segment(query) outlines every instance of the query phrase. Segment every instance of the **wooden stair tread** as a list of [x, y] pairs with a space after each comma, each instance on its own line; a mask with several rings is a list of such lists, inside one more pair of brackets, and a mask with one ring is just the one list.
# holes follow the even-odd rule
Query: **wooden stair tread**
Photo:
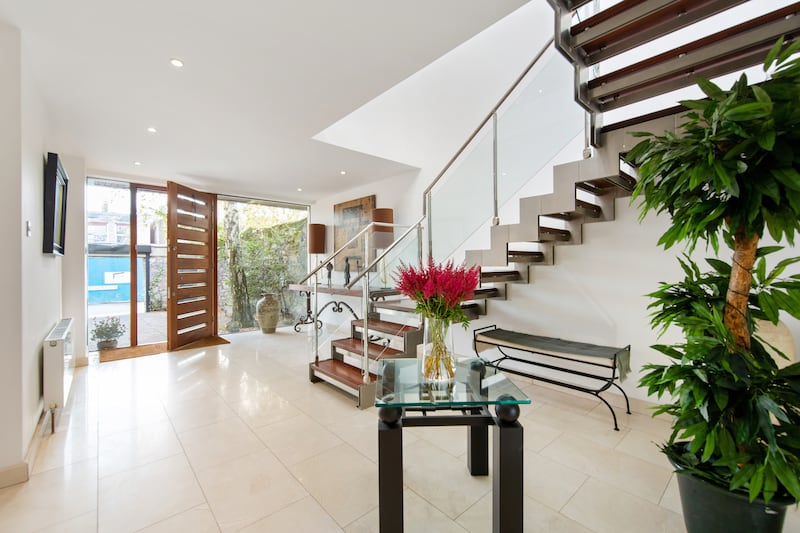
[[694, 23], [724, 11], [746, 0], [678, 0], [660, 5], [650, 4], [636, 0], [626, 0], [597, 13], [569, 27], [573, 45], [581, 50], [587, 64], [591, 65], [637, 47], [657, 38], [686, 27]]
[[[370, 319], [368, 322], [368, 328], [369, 330], [398, 336], [410, 331], [415, 331], [419, 330], [419, 327], [381, 320], [374, 320]], [[355, 327], [363, 328], [363, 320], [359, 319], [351, 320], [351, 325]]]
[[[322, 360], [317, 363], [311, 363], [310, 365], [314, 372], [323, 374], [353, 389], [358, 389], [363, 382], [363, 377], [361, 369], [339, 360], [333, 359]], [[374, 374], [370, 372], [369, 377], [370, 381], [375, 381], [378, 377]]]
[[552, 241], [565, 242], [571, 240], [571, 235], [570, 231], [562, 229], [543, 227], [540, 226], [539, 231], [539, 236], [542, 241]]
[[544, 252], [536, 251], [509, 250], [507, 254], [509, 261], [516, 262], [542, 262], [545, 260], [545, 256]]
[[522, 279], [520, 272], [516, 270], [507, 270], [503, 271], [481, 271], [481, 282], [487, 282], [518, 281]]
[[394, 296], [400, 294], [398, 290], [394, 288], [377, 288], [379, 289], [374, 289], [370, 291], [369, 295], [370, 299], [375, 300], [380, 298], [384, 298], [390, 296]]
[[[415, 309], [416, 305], [409, 301], [395, 301], [377, 302], [374, 305], [375, 308], [384, 310], [411, 313], [416, 313]], [[473, 303], [463, 303], [461, 307], [467, 317], [471, 320], [477, 319], [480, 315], [481, 311], [480, 305]]]
[[[397, 349], [375, 343], [367, 342], [368, 358], [375, 360], [385, 357], [398, 357], [403, 355], [402, 351]], [[363, 343], [362, 339], [346, 338], [331, 341], [332, 346], [339, 348], [347, 352], [363, 355]]]
[[[485, 299], [492, 298], [500, 296], [500, 290], [494, 287], [483, 287], [481, 288], [476, 288], [474, 292], [473, 300]], [[492, 281], [498, 281], [497, 279]]]

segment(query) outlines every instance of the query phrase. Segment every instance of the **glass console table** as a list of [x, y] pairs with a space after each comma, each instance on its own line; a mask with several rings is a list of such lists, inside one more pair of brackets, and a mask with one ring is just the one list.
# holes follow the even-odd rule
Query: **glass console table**
[[[403, 482], [402, 427], [441, 426], [468, 426], [468, 469], [472, 476], [488, 475], [488, 427], [493, 425], [493, 506], [492, 529], [494, 533], [522, 533], [523, 526], [523, 430], [518, 420], [521, 404], [530, 404], [530, 399], [504, 375], [475, 358], [458, 360], [455, 379], [447, 383], [429, 383], [422, 379], [419, 359], [384, 359], [377, 383], [376, 404], [379, 416], [379, 520], [381, 533], [403, 533]], [[493, 404], [495, 415], [488, 410]]]

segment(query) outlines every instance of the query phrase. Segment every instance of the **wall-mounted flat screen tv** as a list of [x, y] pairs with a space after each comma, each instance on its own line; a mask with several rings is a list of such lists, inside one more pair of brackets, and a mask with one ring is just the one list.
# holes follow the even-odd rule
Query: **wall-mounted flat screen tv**
[[57, 153], [48, 153], [44, 173], [44, 208], [43, 231], [43, 253], [63, 255], [64, 253], [68, 177]]

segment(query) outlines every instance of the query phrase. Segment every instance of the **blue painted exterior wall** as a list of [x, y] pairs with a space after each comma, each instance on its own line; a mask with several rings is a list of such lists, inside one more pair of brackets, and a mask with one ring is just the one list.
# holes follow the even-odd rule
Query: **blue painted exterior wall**
[[[127, 279], [130, 280], [130, 257], [126, 256], [89, 256], [87, 260], [88, 298], [88, 304], [121, 303], [130, 302], [130, 283], [113, 283], [114, 276], [124, 279], [124, 273], [127, 273]], [[138, 257], [137, 262], [138, 279], [137, 284], [137, 300], [143, 302], [146, 296], [145, 275], [145, 262], [143, 257]]]

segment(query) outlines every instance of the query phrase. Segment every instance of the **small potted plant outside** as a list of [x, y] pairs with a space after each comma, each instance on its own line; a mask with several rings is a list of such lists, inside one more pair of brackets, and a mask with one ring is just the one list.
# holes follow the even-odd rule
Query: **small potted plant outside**
[[682, 330], [684, 339], [680, 344], [653, 346], [671, 360], [670, 364], [647, 364], [641, 382], [650, 394], [670, 401], [655, 410], [673, 416], [672, 434], [661, 448], [676, 467], [686, 527], [689, 531], [781, 531], [786, 506], [800, 499], [800, 362], [780, 369], [759, 336], [757, 319], [778, 323], [781, 311], [800, 318], [800, 275], [783, 275], [799, 258], [784, 259], [768, 270], [767, 257], [781, 246], [758, 247], [765, 230], [777, 242], [793, 243], [800, 226], [800, 60], [789, 57], [800, 49], [800, 41], [785, 47], [782, 38], [768, 53], [763, 69], [776, 68], [768, 81], [750, 87], [744, 75], [727, 91], [704, 79], [697, 82], [708, 99], [680, 102], [690, 110], [677, 133], [635, 135], [648, 137], [629, 151], [627, 158], [639, 166], [639, 181], [632, 199], [641, 199], [641, 217], [650, 211], [669, 214], [671, 224], [658, 242], [666, 248], [683, 241], [691, 252], [700, 240], [718, 253], [721, 243], [733, 250], [732, 260], [706, 259], [712, 270], [704, 272], [687, 256], [680, 262], [686, 277], [678, 283], [664, 284], [651, 295], [652, 324], [663, 331], [674, 325]]
[[97, 342], [97, 350], [104, 350], [116, 348], [117, 344], [117, 339], [125, 333], [126, 329], [118, 316], [110, 316], [96, 320], [92, 329], [91, 339]]

